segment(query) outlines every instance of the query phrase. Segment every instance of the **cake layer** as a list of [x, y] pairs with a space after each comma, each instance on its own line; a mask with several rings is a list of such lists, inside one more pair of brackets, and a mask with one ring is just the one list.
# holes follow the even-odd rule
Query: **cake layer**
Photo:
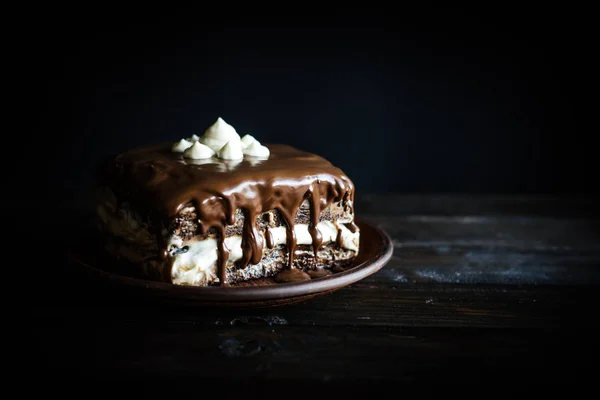
[[[353, 251], [338, 248], [332, 243], [320, 248], [318, 260], [314, 260], [314, 254], [311, 246], [299, 246], [295, 253], [292, 269], [307, 272], [309, 277], [319, 277], [330, 274], [351, 264], [352, 260], [357, 254]], [[264, 277], [274, 277], [277, 281], [281, 272], [285, 272], [287, 268], [287, 260], [289, 256], [285, 246], [280, 246], [266, 252], [260, 263], [256, 265], [249, 265], [244, 268], [227, 268], [227, 283], [237, 283]], [[307, 277], [305, 274], [299, 274], [300, 280]], [[286, 281], [292, 281], [298, 279], [286, 279]]]
[[[199, 285], [201, 286], [217, 282], [218, 239], [214, 238], [203, 239], [199, 238], [193, 238], [198, 240], [187, 241], [184, 246], [173, 251], [170, 258], [172, 263], [170, 267], [165, 269], [171, 275], [163, 278], [177, 284]], [[316, 226], [322, 237], [322, 245], [326, 246], [332, 243], [335, 245], [329, 251], [337, 251], [337, 260], [349, 258], [358, 252], [358, 231], [352, 232], [342, 223], [323, 221]], [[280, 226], [260, 232], [266, 242], [266, 231], [271, 236], [268, 248], [263, 251], [263, 257], [257, 265], [259, 269], [264, 268], [268, 260], [283, 265], [288, 256], [285, 246], [287, 239], [287, 227]], [[327, 266], [329, 261], [336, 260], [328, 252], [319, 250], [316, 260], [312, 244], [312, 238], [307, 224], [295, 224], [294, 231], [296, 238], [297, 248], [294, 259], [300, 253], [310, 253], [310, 257], [315, 268]], [[225, 238], [225, 245], [230, 253], [227, 266], [227, 282], [231, 283], [239, 280], [236, 276], [244, 276], [254, 269], [252, 263], [245, 268], [237, 268], [236, 262], [243, 257], [242, 244], [243, 237], [239, 234]]]
[[[184, 208], [163, 233], [163, 241], [167, 243], [169, 256], [164, 260], [158, 260], [156, 256], [158, 251], [151, 220], [146, 220], [138, 213], [129, 209], [127, 202], [118, 207], [115, 195], [105, 188], [103, 192], [104, 201], [97, 208], [101, 230], [106, 234], [109, 251], [115, 256], [135, 264], [149, 277], [177, 284], [204, 286], [219, 283], [217, 267], [219, 235], [212, 230], [204, 234], [193, 234], [197, 231], [196, 214], [194, 208]], [[317, 228], [322, 238], [322, 246], [315, 260], [312, 237], [309, 231], [308, 202], [301, 206], [295, 221], [294, 231], [297, 246], [294, 259], [294, 267], [306, 270], [331, 266], [354, 257], [358, 251], [359, 233], [352, 221], [352, 216], [338, 204], [329, 205], [321, 214]], [[286, 246], [287, 240], [287, 230], [276, 209], [257, 216], [257, 225], [266, 245], [261, 262], [238, 269], [237, 262], [243, 257], [242, 244], [243, 215], [237, 219], [235, 225], [227, 227], [225, 245], [229, 251], [226, 282], [231, 283], [273, 275], [282, 270], [289, 256]]]
[[[197, 235], [199, 230], [198, 215], [196, 208], [192, 205], [188, 205], [182, 209], [177, 217], [172, 220], [167, 229], [171, 235], [185, 241]], [[325, 221], [337, 221], [351, 223], [354, 217], [347, 207], [340, 203], [333, 203], [321, 210], [318, 222]], [[285, 226], [286, 223], [278, 210], [269, 210], [262, 214], [257, 216], [256, 221], [257, 229], [264, 229], [268, 226], [272, 227], [281, 226]], [[244, 225], [244, 215], [241, 209], [237, 209], [235, 215], [234, 223], [225, 227], [225, 237], [229, 237], [235, 235], [241, 235]], [[308, 200], [304, 200], [299, 208], [294, 221], [295, 224], [310, 224], [310, 205]], [[210, 228], [207, 232], [202, 235], [203, 238], [212, 237], [218, 234], [218, 229], [214, 228]]]
[[[168, 225], [168, 229], [169, 234], [184, 241], [189, 239], [197, 235], [199, 230], [198, 215], [196, 208], [192, 205], [188, 205], [181, 210], [178, 216], [171, 221]], [[322, 209], [318, 221], [337, 221], [351, 223], [353, 220], [353, 215], [351, 211], [340, 202], [333, 203]], [[269, 210], [256, 217], [257, 229], [264, 229], [268, 226], [270, 227], [285, 226], [286, 223], [278, 210]], [[225, 227], [225, 237], [229, 237], [233, 235], [242, 235], [243, 228], [245, 217], [241, 209], [237, 209], [235, 213], [234, 223]], [[294, 220], [294, 224], [311, 224], [310, 207], [310, 203], [305, 199], [298, 210]], [[205, 238], [219, 234], [218, 231], [214, 226], [201, 236]]]

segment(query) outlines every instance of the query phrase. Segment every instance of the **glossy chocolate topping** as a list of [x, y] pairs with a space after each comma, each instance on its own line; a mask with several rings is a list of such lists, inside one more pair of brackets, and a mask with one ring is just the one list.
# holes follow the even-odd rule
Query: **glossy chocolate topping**
[[[287, 245], [289, 256], [286, 268], [291, 269], [296, 245], [294, 226], [297, 211], [305, 199], [309, 201], [311, 213], [309, 228], [316, 257], [323, 240], [317, 227], [321, 210], [331, 204], [341, 201], [353, 214], [354, 188], [352, 181], [338, 168], [322, 157], [284, 145], [267, 145], [271, 153], [268, 159], [245, 156], [241, 161], [226, 161], [215, 158], [204, 160], [191, 160], [171, 151], [171, 143], [145, 147], [119, 154], [109, 165], [108, 174], [104, 176], [122, 201], [128, 201], [152, 216], [160, 229], [168, 224], [169, 219], [176, 217], [180, 210], [190, 204], [196, 207], [200, 234], [214, 227], [219, 235], [219, 255], [218, 268], [220, 283], [225, 282], [225, 268], [229, 253], [224, 241], [225, 226], [235, 224], [235, 209], [241, 209], [244, 216], [242, 243], [243, 256], [239, 263], [242, 268], [249, 263], [257, 264], [261, 260], [263, 245], [272, 246], [270, 232], [266, 232], [266, 244], [258, 228], [256, 218], [261, 213], [277, 209], [287, 225]], [[164, 259], [167, 255], [165, 245], [159, 240], [159, 248]]]

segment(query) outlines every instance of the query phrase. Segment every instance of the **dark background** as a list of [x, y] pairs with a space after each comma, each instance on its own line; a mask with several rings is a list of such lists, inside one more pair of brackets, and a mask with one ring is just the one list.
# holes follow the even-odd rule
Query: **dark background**
[[42, 113], [40, 134], [53, 155], [48, 176], [54, 191], [70, 194], [88, 187], [91, 167], [103, 156], [135, 146], [160, 141], [174, 141], [201, 132], [220, 115], [242, 134], [250, 133], [263, 143], [284, 142], [324, 156], [343, 169], [356, 183], [358, 193], [374, 192], [549, 193], [588, 193], [594, 190], [590, 174], [595, 150], [586, 134], [596, 131], [583, 123], [586, 105], [582, 95], [589, 84], [591, 51], [587, 10], [546, 9], [507, 9], [473, 10], [446, 8], [412, 11], [337, 10], [308, 16], [299, 11], [270, 16], [262, 14], [232, 15], [230, 10], [180, 11], [151, 18], [101, 16], [79, 10], [73, 18], [57, 13], [40, 29], [32, 52], [39, 61], [37, 72]]
[[[40, 112], [38, 126], [27, 117], [19, 123], [35, 127], [33, 134], [4, 132], [24, 141], [4, 151], [22, 150], [27, 152], [15, 169], [24, 165], [47, 177], [44, 192], [28, 172], [20, 183], [33, 191], [27, 213], [37, 219], [50, 215], [52, 224], [42, 225], [44, 241], [24, 241], [26, 251], [7, 251], [20, 257], [53, 254], [82, 232], [68, 230], [73, 214], [52, 213], [47, 202], [68, 200], [89, 190], [92, 166], [107, 154], [158, 141], [170, 141], [201, 132], [220, 115], [242, 134], [249, 132], [263, 142], [284, 142], [323, 155], [342, 168], [355, 181], [357, 192], [452, 193], [589, 194], [595, 192], [596, 93], [591, 86], [596, 69], [590, 64], [598, 45], [592, 42], [591, 10], [503, 5], [501, 9], [354, 10], [280, 10], [275, 7], [301, 7], [294, 3], [275, 5], [266, 13], [231, 14], [239, 5], [226, 3], [229, 9], [153, 10], [152, 19], [144, 15], [149, 5], [134, 11], [84, 3], [88, 9], [31, 6], [23, 23], [6, 38], [27, 41], [18, 45], [24, 78], [8, 76]], [[178, 359], [163, 340], [139, 342], [139, 338], [169, 332], [157, 319], [133, 314], [99, 315], [97, 310], [84, 309], [39, 319], [36, 312], [19, 313], [32, 325], [33, 360], [42, 360], [42, 377], [64, 376], [64, 366], [83, 374], [104, 370], [112, 360], [135, 360], [137, 354], [150, 365]], [[512, 270], [525, 274], [549, 271], [566, 280], [593, 269], [596, 255], [591, 244], [597, 235], [597, 224], [545, 218], [520, 230], [519, 223], [508, 217], [501, 223], [454, 225], [457, 232], [425, 222], [391, 229], [401, 241], [413, 234], [410, 230], [423, 226], [413, 237], [484, 237], [491, 232], [501, 241], [524, 240], [511, 252], [474, 250], [484, 265], [513, 283]], [[545, 346], [553, 351], [543, 352], [552, 362], [575, 342], [585, 352], [590, 342], [585, 315], [591, 315], [592, 294], [576, 292], [530, 292], [535, 305], [506, 303], [515, 311], [547, 314], [548, 323], [570, 321], [564, 340], [536, 331], [525, 336], [513, 329], [512, 343], [505, 329], [494, 338], [523, 379], [535, 376], [516, 368], [546, 362], [536, 351]], [[31, 279], [18, 286], [20, 303], [31, 301], [36, 307], [53, 306], [52, 298], [63, 296], [68, 307], [86, 304], [87, 287], [69, 284], [79, 275], [59, 274], [44, 261]], [[433, 331], [415, 330], [419, 343], [413, 352], [404, 344], [413, 331], [402, 328], [399, 345], [407, 362], [419, 361], [406, 372], [422, 368], [417, 354], [448, 355], [436, 337], [474, 337], [479, 331], [469, 327], [440, 329], [426, 318]], [[501, 202], [500, 215], [539, 215], [545, 215], [544, 202], [524, 202], [531, 210]], [[471, 371], [495, 358], [459, 357]], [[30, 238], [38, 225], [19, 224], [17, 237]], [[174, 324], [184, 339], [195, 331], [186, 321]], [[548, 362], [546, 371], [564, 381], [558, 363]], [[158, 342], [157, 359], [139, 346]], [[475, 342], [472, 354], [485, 354], [483, 341]], [[485, 295], [485, 304], [495, 308], [498, 297]], [[476, 215], [467, 209], [477, 200], [451, 212]], [[552, 246], [550, 252], [537, 247], [547, 237]], [[573, 212], [572, 202], [565, 202], [568, 215], [581, 215]], [[433, 353], [423, 350], [429, 340], [434, 340]], [[373, 290], [364, 288], [369, 299], [364, 305], [372, 304]], [[473, 263], [457, 264], [473, 274]], [[434, 317], [449, 326], [443, 311]], [[538, 237], [545, 226], [556, 232]], [[186, 346], [182, 360], [193, 361]], [[36, 284], [43, 290], [22, 293]], [[534, 354], [535, 363], [528, 365], [526, 356]], [[87, 351], [94, 342], [107, 345]], [[168, 312], [165, 321], [180, 318]], [[432, 202], [415, 209], [435, 208]], [[479, 288], [472, 299], [483, 299]], [[446, 347], [458, 342], [447, 338]], [[416, 309], [410, 304], [407, 316]], [[104, 305], [105, 296], [96, 297]]]

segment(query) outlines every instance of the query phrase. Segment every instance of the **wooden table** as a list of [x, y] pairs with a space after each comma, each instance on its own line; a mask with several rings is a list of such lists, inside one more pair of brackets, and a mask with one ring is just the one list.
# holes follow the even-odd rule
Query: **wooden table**
[[340, 291], [296, 304], [264, 309], [228, 310], [206, 310], [151, 305], [62, 279], [53, 279], [49, 274], [43, 301], [32, 307], [34, 346], [38, 355], [36, 363], [46, 374], [92, 379], [141, 379], [177, 383], [179, 388], [213, 385], [228, 388], [280, 386], [300, 390], [328, 387], [350, 392], [377, 382], [378, 387], [403, 383], [435, 384], [444, 383], [528, 384], [594, 382], [597, 360], [593, 356], [599, 338], [597, 324], [600, 287], [600, 225], [597, 199], [505, 196], [443, 196], [363, 195], [357, 198], [356, 213], [382, 226], [393, 238], [395, 249], [391, 262], [377, 273]]

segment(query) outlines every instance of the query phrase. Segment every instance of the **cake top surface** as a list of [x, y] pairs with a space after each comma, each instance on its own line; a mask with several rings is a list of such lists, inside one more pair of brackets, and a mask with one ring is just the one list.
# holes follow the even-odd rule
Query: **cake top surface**
[[[184, 157], [181, 152], [172, 152], [170, 142], [138, 148], [121, 153], [111, 160], [106, 177], [110, 179], [110, 184], [129, 200], [152, 211], [159, 212], [168, 217], [174, 216], [185, 206], [191, 203], [205, 212], [201, 219], [224, 219], [230, 223], [236, 208], [251, 209], [253, 214], [275, 209], [294, 211], [305, 198], [318, 196], [320, 205], [325, 206], [329, 203], [353, 196], [353, 183], [343, 172], [323, 157], [281, 144], [268, 145], [270, 157], [245, 156], [238, 160], [226, 160], [215, 157], [197, 160]], [[223, 210], [211, 218], [207, 218], [216, 207]]]

